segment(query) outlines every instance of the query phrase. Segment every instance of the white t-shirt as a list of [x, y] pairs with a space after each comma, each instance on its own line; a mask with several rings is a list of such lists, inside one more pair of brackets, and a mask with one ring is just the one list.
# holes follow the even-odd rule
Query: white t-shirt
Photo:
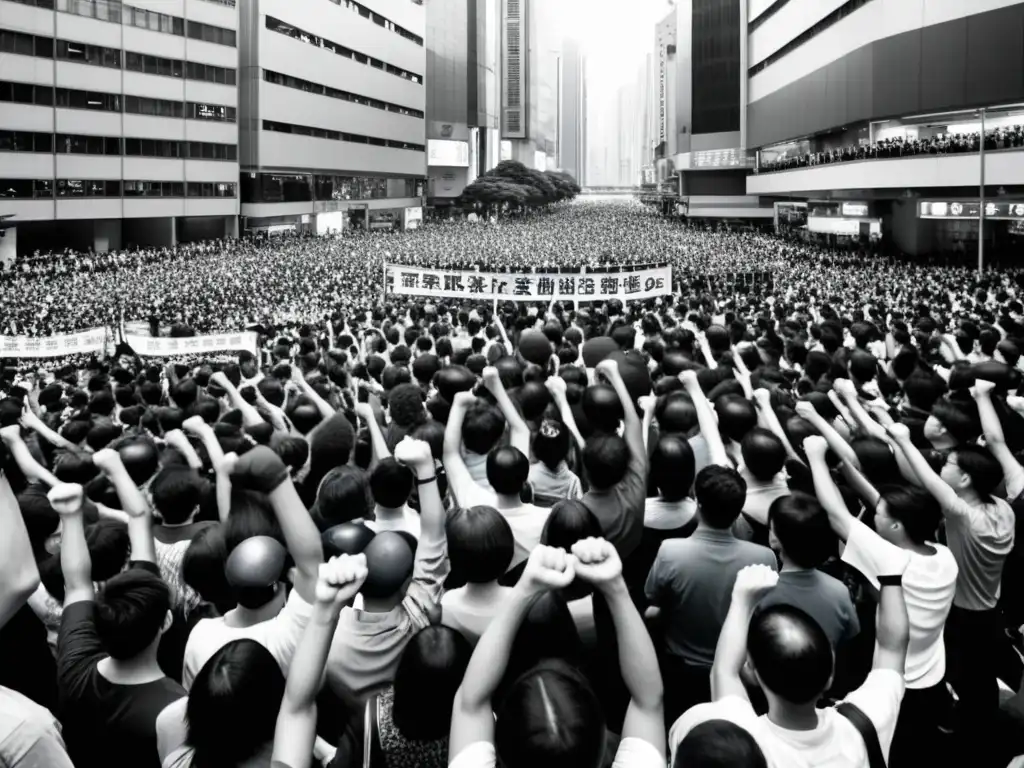
[[515, 541], [515, 549], [510, 569], [515, 567], [528, 558], [533, 549], [539, 545], [542, 532], [551, 510], [530, 504], [523, 504], [514, 508], [498, 509], [499, 513], [507, 520], [512, 530]]
[[491, 597], [485, 602], [470, 597], [466, 588], [459, 588], [445, 592], [441, 599], [442, 615], [442, 624], [457, 630], [475, 645], [492, 620], [503, 607], [513, 590], [508, 587], [501, 587], [489, 596]]
[[418, 539], [421, 531], [421, 522], [418, 514], [406, 505], [402, 509], [401, 518], [383, 519], [378, 515], [377, 519], [364, 521], [365, 526], [376, 533], [391, 531], [407, 532]]
[[[665, 759], [656, 747], [641, 738], [625, 738], [620, 743], [611, 768], [665, 768]], [[496, 768], [497, 761], [494, 745], [490, 742], [481, 741], [469, 745], [449, 761], [449, 768]]]
[[[814, 730], [798, 731], [783, 729], [769, 721], [768, 716], [757, 716], [748, 700], [737, 696], [728, 696], [718, 701], [694, 706], [681, 716], [670, 729], [669, 745], [672, 756], [686, 735], [696, 726], [711, 720], [726, 720], [742, 727], [752, 735], [764, 753], [769, 768], [869, 768], [868, 756], [862, 736], [848, 719], [833, 708], [818, 710], [818, 725]], [[904, 691], [903, 677], [894, 670], [872, 670], [862, 686], [847, 696], [846, 700], [859, 708], [875, 726], [883, 755], [887, 761]]]
[[943, 639], [944, 625], [953, 602], [958, 572], [957, 563], [947, 547], [936, 544], [929, 544], [936, 550], [934, 555], [926, 556], [904, 550], [888, 542], [858, 520], [854, 520], [842, 559], [862, 573], [878, 589], [877, 576], [900, 571], [889, 564], [910, 556], [901, 580], [909, 618], [910, 638], [906, 661], [905, 680], [908, 689], [924, 689], [940, 683], [945, 676], [945, 651]]
[[645, 500], [644, 519], [644, 527], [657, 530], [670, 530], [683, 527], [692, 520], [696, 513], [697, 505], [695, 499], [687, 498], [674, 502], [666, 501], [659, 497], [650, 497]]
[[195, 677], [209, 659], [222, 647], [235, 640], [250, 639], [257, 641], [269, 651], [281, 667], [283, 674], [287, 677], [290, 662], [312, 613], [312, 607], [293, 588], [284, 607], [276, 617], [247, 627], [232, 627], [227, 625], [224, 617], [200, 620], [189, 634], [184, 656], [182, 684], [188, 691]]

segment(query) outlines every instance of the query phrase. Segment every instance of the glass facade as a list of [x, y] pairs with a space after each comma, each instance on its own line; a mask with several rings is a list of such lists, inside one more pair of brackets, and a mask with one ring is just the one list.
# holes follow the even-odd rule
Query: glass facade
[[740, 127], [740, 5], [733, 0], [693, 0], [692, 17], [692, 134], [738, 131]]
[[307, 175], [301, 174], [244, 173], [241, 177], [242, 203], [259, 203], [325, 201], [352, 201], [421, 196], [424, 180], [413, 178], [393, 178], [365, 176], [347, 176], [328, 174]]

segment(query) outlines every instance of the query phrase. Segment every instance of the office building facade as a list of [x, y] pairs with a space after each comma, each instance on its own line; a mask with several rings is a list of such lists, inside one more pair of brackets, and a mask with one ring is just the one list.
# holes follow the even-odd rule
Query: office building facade
[[241, 214], [244, 230], [271, 231], [294, 228], [323, 233], [352, 228], [388, 229], [403, 226], [410, 215], [420, 215], [426, 183], [426, 8], [414, 0], [247, 0], [240, 4], [239, 100], [242, 118], [239, 140]]
[[586, 184], [587, 132], [587, 91], [586, 60], [576, 40], [568, 38], [563, 42], [560, 68], [557, 163], [559, 169], [570, 174], [582, 185]]
[[14, 253], [69, 246], [104, 251], [135, 244], [171, 245], [177, 241], [236, 235], [238, 209], [238, 10], [233, 0], [0, 0], [0, 207], [3, 259]]

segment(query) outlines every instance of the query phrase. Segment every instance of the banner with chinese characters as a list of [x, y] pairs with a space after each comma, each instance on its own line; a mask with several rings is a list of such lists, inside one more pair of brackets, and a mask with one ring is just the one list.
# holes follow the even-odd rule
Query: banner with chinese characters
[[127, 334], [125, 340], [139, 356], [152, 356], [167, 357], [179, 355], [202, 354], [221, 352], [246, 350], [256, 354], [258, 345], [257, 334], [253, 332], [239, 332], [241, 333], [215, 334], [180, 338], [166, 337], [153, 337]]
[[394, 294], [450, 298], [477, 298], [487, 300], [497, 298], [527, 301], [536, 300], [549, 301], [555, 299], [594, 301], [613, 299], [628, 300], [644, 299], [672, 293], [672, 267], [639, 267], [634, 270], [570, 273], [496, 273], [461, 270], [432, 269], [398, 265], [387, 265], [387, 291]]
[[82, 353], [99, 353], [103, 351], [108, 337], [108, 328], [98, 327], [88, 330], [74, 333], [44, 337], [12, 336], [0, 336], [0, 357], [27, 358], [50, 358]]

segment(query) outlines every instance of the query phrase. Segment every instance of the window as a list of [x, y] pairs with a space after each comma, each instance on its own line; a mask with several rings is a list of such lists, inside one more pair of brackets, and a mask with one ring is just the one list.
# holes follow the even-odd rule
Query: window
[[61, 40], [56, 40], [56, 46], [57, 58], [63, 60], [86, 64], [111, 68], [121, 68], [121, 50], [109, 48], [101, 46]]
[[17, 2], [22, 4], [53, 10], [54, 8], [54, 0], [13, 0], [13, 2]]
[[265, 22], [266, 28], [292, 38], [332, 52], [360, 63], [370, 65], [418, 84], [422, 84], [422, 76], [391, 65], [333, 42], [294, 27], [268, 15]]
[[57, 6], [56, 10], [109, 22], [120, 23], [122, 18], [122, 6], [120, 0], [57, 0]]
[[121, 197], [121, 180], [85, 180], [59, 179], [56, 183], [57, 196], [73, 198], [90, 197]]
[[264, 69], [264, 79], [269, 82], [307, 92], [314, 93], [379, 109], [422, 119], [424, 115], [423, 111], [405, 107], [323, 85]]
[[208, 2], [214, 3], [229, 7], [234, 8], [236, 4], [235, 0], [205, 0]]
[[117, 137], [108, 137], [66, 134], [56, 134], [55, 150], [57, 154], [65, 154], [111, 155], [116, 156], [121, 155], [121, 139]]
[[53, 180], [11, 179], [0, 179], [0, 198], [16, 199], [53, 198]]
[[170, 59], [126, 51], [125, 60], [125, 69], [132, 71], [177, 78], [182, 78], [184, 73], [183, 61]]
[[203, 103], [189, 102], [186, 104], [185, 115], [187, 119], [191, 119], [208, 120], [226, 122], [236, 122], [236, 108], [227, 106]]
[[32, 104], [46, 106], [53, 106], [53, 87], [0, 81], [0, 102], [9, 102], [25, 104]]
[[0, 53], [9, 53], [46, 58], [53, 58], [53, 39], [8, 30], [0, 29]]
[[53, 134], [25, 131], [14, 131], [0, 130], [0, 152], [35, 152], [48, 154], [53, 152]]
[[232, 182], [187, 182], [187, 197], [197, 197], [232, 198], [236, 197], [236, 184]]
[[[384, 17], [360, 4], [351, 0], [330, 0], [335, 4], [357, 13], [362, 17], [370, 19], [376, 24], [400, 35], [412, 41], [421, 46], [424, 44], [423, 38], [412, 33]], [[422, 5], [422, 1], [416, 4]]]
[[121, 112], [121, 95], [62, 88], [56, 88], [56, 106], [64, 108], [85, 109], [97, 111]]
[[124, 10], [125, 23], [132, 26], [156, 32], [184, 36], [185, 23], [182, 18], [150, 10], [126, 6]]
[[236, 34], [234, 30], [227, 29], [194, 21], [189, 21], [187, 27], [187, 36], [191, 39], [200, 40], [212, 43], [236, 47]]
[[851, 14], [871, 0], [848, 0], [844, 4], [769, 56], [748, 70], [748, 76], [752, 77], [790, 53], [794, 50]]
[[372, 144], [376, 146], [424, 152], [426, 147], [421, 145], [348, 133], [343, 133], [327, 129], [264, 120], [262, 124], [263, 130], [334, 140], [365, 144]]
[[184, 197], [184, 183], [168, 181], [124, 181], [124, 197], [140, 196], [147, 197]]
[[164, 117], [180, 118], [184, 115], [183, 102], [135, 96], [125, 96], [125, 113]]
[[210, 82], [221, 84], [232, 85], [236, 85], [236, 71], [233, 69], [220, 67], [189, 61], [186, 65], [186, 79]]

